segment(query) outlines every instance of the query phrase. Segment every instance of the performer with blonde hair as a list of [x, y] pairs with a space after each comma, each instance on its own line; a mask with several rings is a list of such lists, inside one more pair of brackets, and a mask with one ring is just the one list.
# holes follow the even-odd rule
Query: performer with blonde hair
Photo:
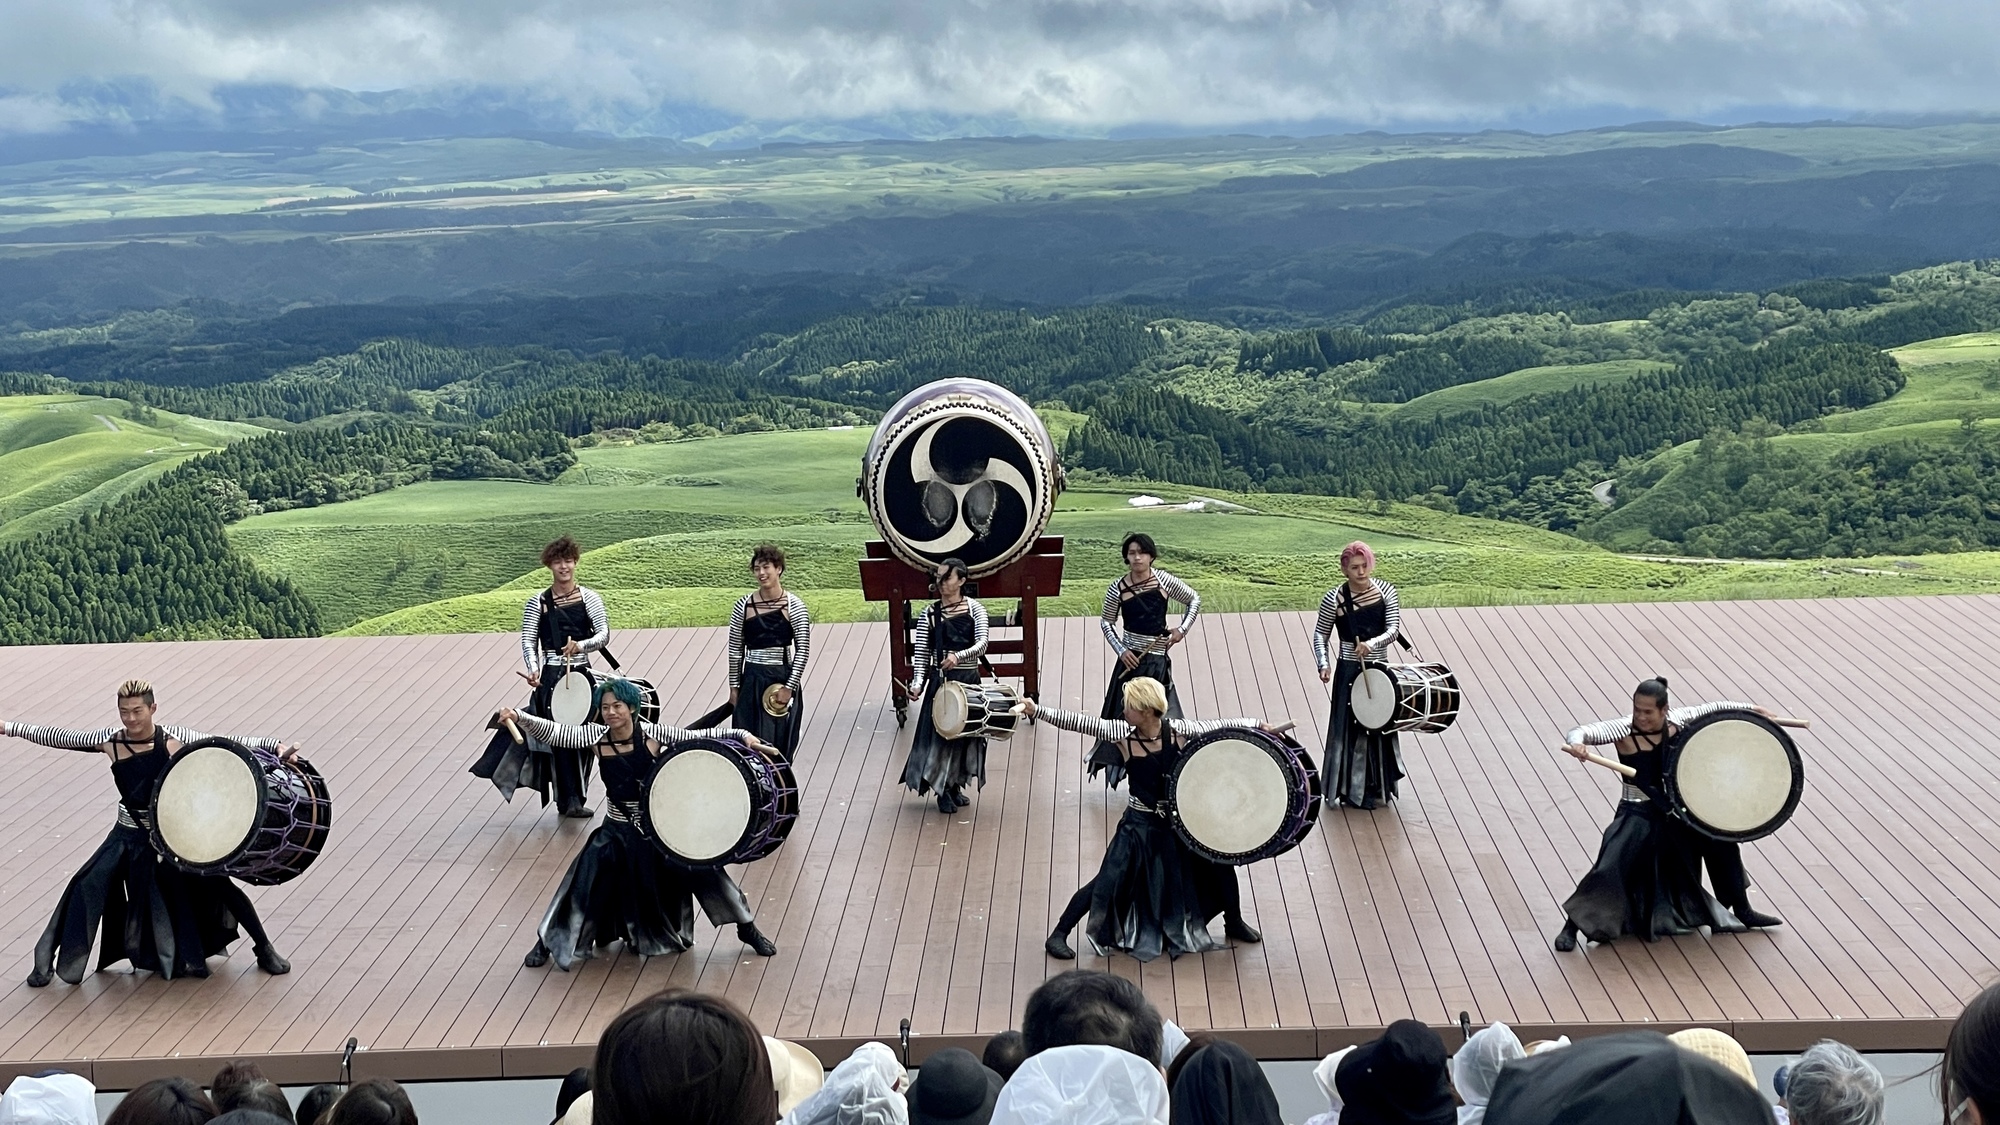
[[[289, 972], [289, 963], [276, 951], [247, 897], [227, 876], [193, 874], [160, 857], [150, 841], [155, 786], [180, 747], [211, 736], [186, 727], [157, 725], [154, 689], [136, 678], [121, 685], [117, 692], [118, 726], [87, 731], [0, 721], [0, 733], [50, 747], [106, 754], [120, 797], [117, 823], [99, 848], [72, 877], [37, 945], [28, 986], [44, 987], [56, 976], [73, 985], [80, 982], [102, 923], [99, 972], [122, 959], [165, 978], [209, 976], [206, 958], [225, 954], [241, 927], [251, 935], [258, 968], [275, 975]], [[242, 745], [276, 751], [287, 761], [296, 757], [298, 749], [267, 738], [231, 736]]]
[[1256, 943], [1262, 936], [1241, 917], [1240, 893], [1233, 869], [1193, 853], [1159, 812], [1168, 779], [1190, 738], [1221, 729], [1273, 729], [1253, 718], [1200, 721], [1167, 717], [1168, 699], [1163, 685], [1149, 677], [1128, 679], [1123, 689], [1124, 719], [1110, 720], [1024, 701], [1022, 711], [1053, 726], [1111, 743], [1118, 749], [1129, 779], [1128, 804], [1094, 879], [1074, 895], [1044, 945], [1050, 956], [1066, 960], [1075, 958], [1066, 936], [1088, 911], [1088, 934], [1099, 947], [1128, 953], [1143, 961], [1225, 947], [1212, 939], [1207, 927], [1216, 914], [1225, 914], [1225, 932], [1230, 939]]

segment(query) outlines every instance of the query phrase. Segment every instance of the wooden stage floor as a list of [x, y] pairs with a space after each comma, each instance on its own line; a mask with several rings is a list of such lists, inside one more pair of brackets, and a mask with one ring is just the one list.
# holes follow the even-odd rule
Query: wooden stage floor
[[[1408, 777], [1393, 809], [1328, 812], [1303, 847], [1246, 871], [1246, 905], [1265, 942], [1173, 961], [1079, 960], [1132, 977], [1183, 1027], [1222, 1029], [1266, 1058], [1311, 1058], [1410, 1016], [1441, 1026], [1505, 1019], [1527, 1038], [1639, 1027], [1721, 1026], [1754, 1051], [1795, 1050], [1828, 1035], [1867, 1049], [1936, 1049], [1958, 1007], [2000, 969], [2000, 736], [1987, 698], [2000, 597], [1416, 610], [1406, 616], [1424, 651], [1458, 670], [1469, 710], [1445, 736], [1405, 738]], [[526, 793], [509, 805], [467, 772], [491, 709], [518, 697], [516, 638], [501, 635], [0, 649], [0, 717], [84, 727], [112, 722], [114, 684], [135, 675], [159, 687], [162, 719], [216, 732], [274, 734], [303, 742], [336, 795], [334, 842], [304, 878], [250, 893], [294, 970], [276, 979], [256, 972], [246, 941], [204, 981], [113, 971], [36, 991], [24, 987], [33, 945], [64, 884], [111, 826], [115, 793], [103, 759], [0, 739], [9, 810], [0, 838], [0, 1076], [61, 1064], [116, 1089], [168, 1071], [206, 1078], [221, 1058], [253, 1057], [282, 1082], [328, 1081], [347, 1038], [359, 1039], [356, 1073], [422, 1079], [554, 1076], [587, 1061], [597, 1033], [630, 1000], [671, 984], [728, 994], [769, 1033], [805, 1042], [830, 1059], [911, 1019], [919, 1054], [1013, 1026], [1031, 989], [1062, 968], [1039, 948], [1053, 915], [1095, 866], [1125, 799], [1083, 776], [1083, 739], [1043, 727], [992, 750], [988, 786], [952, 818], [895, 785], [908, 743], [886, 700], [882, 625], [821, 627], [807, 684], [803, 817], [786, 846], [739, 876], [781, 955], [765, 961], [702, 922], [694, 950], [646, 963], [622, 952], [568, 973], [520, 966], [543, 907], [591, 825], [544, 813]], [[1552, 952], [1560, 902], [1590, 863], [1616, 796], [1613, 776], [1553, 749], [1570, 723], [1621, 713], [1633, 683], [1655, 671], [1672, 677], [1678, 700], [1743, 697], [1816, 720], [1799, 739], [1809, 767], [1805, 799], [1788, 827], [1745, 851], [1762, 902], [1788, 923], [1771, 931]], [[1308, 650], [1308, 614], [1208, 615], [1175, 659], [1190, 713], [1295, 718], [1309, 747], [1321, 740], [1327, 707]], [[698, 715], [721, 693], [721, 630], [624, 632], [614, 645], [629, 670], [664, 686], [670, 715]], [[1066, 707], [1097, 706], [1109, 663], [1095, 620], [1059, 619], [1047, 628], [1045, 697]]]

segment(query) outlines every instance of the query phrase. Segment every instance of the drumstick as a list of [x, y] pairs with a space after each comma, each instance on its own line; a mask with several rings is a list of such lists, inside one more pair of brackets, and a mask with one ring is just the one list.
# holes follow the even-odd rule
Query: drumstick
[[1293, 721], [1289, 721], [1281, 725], [1270, 728], [1269, 733], [1275, 735], [1281, 735], [1291, 731], [1296, 728], [1297, 724]]
[[1638, 771], [1633, 767], [1595, 753], [1587, 753], [1583, 757], [1584, 761], [1607, 768], [1611, 769], [1627, 778], [1635, 777]]
[[1810, 729], [1811, 725], [1810, 719], [1787, 716], [1771, 716], [1771, 721], [1777, 725], [1784, 727], [1790, 727], [1802, 729]]
[[509, 732], [515, 744], [519, 745], [525, 742], [524, 738], [518, 727], [512, 718], [503, 720], [504, 725]]

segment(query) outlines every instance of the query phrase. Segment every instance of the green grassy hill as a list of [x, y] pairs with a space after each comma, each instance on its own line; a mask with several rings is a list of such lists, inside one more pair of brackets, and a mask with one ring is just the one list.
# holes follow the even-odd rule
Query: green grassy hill
[[[873, 531], [851, 485], [868, 432], [856, 430], [739, 435], [684, 443], [603, 447], [581, 451], [581, 464], [557, 483], [433, 482], [340, 504], [255, 517], [233, 527], [232, 540], [266, 568], [295, 580], [319, 604], [329, 627], [360, 635], [517, 629], [522, 601], [545, 580], [534, 559], [542, 542], [566, 530], [584, 541], [583, 581], [601, 590], [621, 627], [718, 624], [748, 585], [748, 551], [765, 538], [784, 544], [791, 556], [790, 581], [823, 621], [880, 619], [884, 608], [861, 600], [855, 561]], [[1218, 610], [1310, 608], [1336, 576], [1338, 551], [1350, 539], [1365, 538], [1381, 550], [1383, 575], [1399, 584], [1409, 605], [1844, 595], [2000, 589], [2000, 555], [1972, 555], [1829, 563], [1705, 564], [1630, 559], [1552, 532], [1442, 513], [1428, 508], [1299, 495], [1253, 495], [1094, 479], [1085, 473], [1061, 499], [1050, 531], [1068, 540], [1065, 593], [1043, 609], [1052, 614], [1095, 614], [1105, 584], [1119, 572], [1118, 542], [1130, 530], [1147, 530], [1162, 544], [1163, 564], [1200, 585], [1207, 605]], [[1127, 501], [1144, 494], [1167, 503], [1136, 509]]]
[[1534, 367], [1512, 372], [1492, 379], [1461, 384], [1425, 394], [1393, 408], [1395, 416], [1429, 418], [1448, 412], [1477, 408], [1484, 405], [1502, 405], [1530, 395], [1557, 392], [1580, 386], [1618, 382], [1638, 375], [1664, 370], [1672, 366], [1662, 362], [1634, 359], [1621, 359], [1593, 363]]
[[159, 411], [145, 424], [125, 418], [127, 402], [74, 394], [0, 397], [0, 539], [15, 538], [63, 524], [112, 500], [192, 456], [264, 431], [249, 425], [200, 419]]

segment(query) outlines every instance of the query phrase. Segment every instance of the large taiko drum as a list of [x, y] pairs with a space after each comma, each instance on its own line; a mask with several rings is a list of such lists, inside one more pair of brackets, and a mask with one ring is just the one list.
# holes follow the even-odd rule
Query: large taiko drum
[[1047, 525], [1064, 480], [1056, 448], [1040, 418], [1024, 400], [997, 384], [971, 378], [954, 378], [933, 382], [908, 393], [883, 416], [864, 455], [859, 490], [884, 541], [898, 558], [927, 573], [947, 557], [964, 561], [974, 579], [993, 573], [1028, 553]]
[[932, 721], [938, 735], [946, 739], [976, 737], [994, 740], [1011, 740], [1021, 716], [1013, 710], [1021, 704], [1021, 693], [1009, 684], [991, 681], [970, 684], [947, 680], [939, 686], [932, 703]]
[[1801, 753], [1783, 728], [1756, 712], [1730, 709], [1708, 713], [1687, 724], [1664, 746], [1663, 787], [1673, 812], [1699, 832], [1721, 841], [1747, 842], [1772, 834], [1792, 816], [1804, 790], [1804, 773]]
[[1168, 778], [1166, 816], [1171, 826], [1194, 852], [1221, 864], [1242, 865], [1278, 856], [1296, 847], [1309, 834], [1321, 811], [1322, 793], [1319, 772], [1310, 754], [1288, 735], [1274, 735], [1255, 729], [1229, 728], [1192, 739]]
[[1349, 684], [1349, 709], [1359, 724], [1371, 730], [1422, 733], [1441, 733], [1454, 723], [1461, 706], [1461, 694], [1455, 675], [1442, 662], [1411, 664], [1369, 664]]
[[799, 812], [799, 790], [791, 766], [780, 757], [763, 753], [731, 739], [698, 738], [666, 747], [653, 765], [640, 806], [641, 829], [675, 863], [690, 868], [712, 868], [734, 863], [748, 863], [771, 854], [790, 834]]
[[301, 875], [326, 845], [331, 818], [331, 801], [323, 777], [303, 758], [284, 763], [274, 752], [213, 736], [187, 744], [174, 757], [156, 783], [150, 839], [156, 851], [184, 869], [203, 875], [226, 875], [254, 885], [276, 885]]

